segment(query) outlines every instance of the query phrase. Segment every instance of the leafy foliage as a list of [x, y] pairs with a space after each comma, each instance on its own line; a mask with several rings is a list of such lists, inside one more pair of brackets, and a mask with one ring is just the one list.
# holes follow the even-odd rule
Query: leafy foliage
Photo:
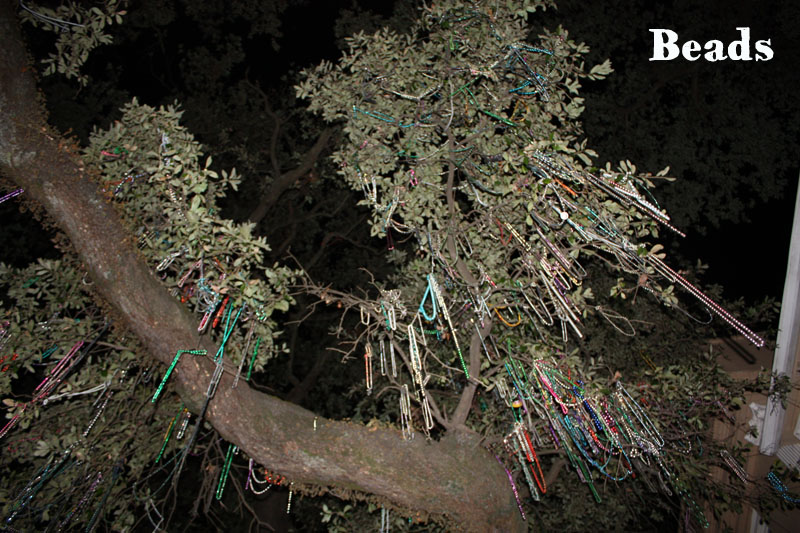
[[114, 24], [121, 24], [126, 11], [121, 9], [121, 3], [117, 0], [104, 0], [101, 5], [88, 7], [78, 2], [72, 2], [61, 4], [54, 9], [20, 1], [22, 19], [37, 27], [56, 33], [58, 37], [55, 44], [56, 51], [42, 61], [45, 66], [44, 75], [63, 74], [67, 79], [74, 78], [82, 85], [88, 84], [88, 77], [79, 70], [89, 57], [90, 52], [98, 46], [111, 43], [113, 37], [106, 32], [107, 26]]
[[[189, 416], [175, 396], [168, 395], [154, 407], [151, 400], [161, 372], [141, 363], [141, 348], [120, 329], [109, 329], [106, 313], [93, 302], [90, 283], [74, 257], [67, 253], [61, 261], [43, 261], [19, 270], [2, 265], [2, 282], [7, 288], [6, 309], [0, 309], [4, 322], [4, 349], [14, 354], [14, 364], [0, 375], [0, 387], [15, 394], [5, 400], [9, 428], [18, 427], [1, 461], [5, 470], [14, 464], [30, 466], [39, 473], [31, 486], [29, 470], [12, 468], [0, 496], [6, 515], [31, 525], [48, 522], [56, 515], [65, 527], [73, 520], [86, 523], [94, 520], [88, 508], [63, 515], [61, 509], [87, 494], [102, 495], [115, 531], [131, 527], [136, 519], [151, 515], [134, 511], [140, 504], [147, 510], [165, 484], [149, 486], [151, 476], [159, 476], [158, 461], [174, 463], [180, 441], [167, 436]], [[179, 123], [181, 113], [173, 108], [154, 109], [134, 101], [124, 108], [122, 119], [106, 131], [94, 130], [83, 161], [97, 172], [110, 200], [118, 204], [132, 235], [138, 237], [139, 248], [177, 298], [202, 314], [217, 308], [224, 297], [228, 308], [248, 309], [242, 319], [250, 319], [250, 327], [236, 329], [227, 340], [229, 364], [246, 379], [284, 349], [273, 342], [279, 334], [274, 314], [286, 311], [293, 300], [287, 290], [296, 273], [282, 266], [264, 267], [261, 254], [269, 248], [263, 239], [252, 236], [252, 224], [237, 224], [219, 217], [216, 201], [240, 180], [234, 171], [217, 174], [209, 169], [210, 158], [203, 163], [200, 146]], [[28, 391], [26, 384], [51, 375], [69, 359], [71, 369], [59, 379], [58, 394], [42, 397]], [[26, 497], [35, 494], [45, 507], [28, 507]], [[223, 337], [209, 321], [208, 330], [215, 336]], [[98, 485], [96, 480], [105, 477], [116, 482]], [[81, 349], [77, 358], [68, 348], [74, 345]], [[102, 444], [104, 454], [91, 451]], [[75, 344], [85, 339], [86, 346]]]
[[[565, 30], [541, 33], [538, 43], [525, 43], [524, 15], [545, 3], [530, 4], [522, 11], [500, 9], [478, 2], [437, 2], [404, 34], [384, 28], [370, 35], [361, 32], [346, 40], [350, 49], [337, 64], [326, 62], [306, 71], [296, 93], [327, 121], [343, 121], [347, 140], [333, 156], [342, 180], [365, 195], [360, 204], [372, 207], [371, 233], [387, 240], [396, 274], [376, 283], [377, 296], [363, 297], [314, 286], [322, 300], [335, 300], [361, 315], [363, 327], [354, 334], [336, 330], [349, 344], [348, 354], [365, 352], [366, 389], [399, 392], [401, 406], [396, 420], [410, 436], [410, 425], [436, 439], [445, 431], [477, 431], [493, 449], [509, 451], [517, 488], [539, 501], [540, 478], [547, 469], [518, 455], [525, 446], [515, 443], [523, 426], [540, 445], [561, 447], [581, 480], [624, 479], [626, 467], [617, 465], [615, 474], [594, 460], [581, 448], [592, 443], [567, 431], [550, 438], [557, 421], [579, 416], [549, 388], [559, 381], [563, 395], [577, 394], [600, 405], [622, 401], [618, 393], [613, 394], [603, 366], [623, 355], [615, 353], [618, 343], [583, 341], [583, 329], [599, 330], [598, 321], [609, 321], [619, 333], [633, 336], [637, 331], [612, 299], [635, 299], [640, 290], [670, 307], [683, 306], [675, 288], [694, 286], [664, 266], [663, 245], [647, 243], [665, 226], [675, 231], [648, 191], [667, 171], [642, 175], [630, 161], [597, 169], [578, 119], [582, 112], [581, 80], [600, 80], [612, 71], [608, 60], [585, 70], [586, 45], [571, 40]], [[640, 473], [635, 481], [610, 488], [603, 482], [603, 504], [613, 511], [598, 518], [586, 487], [576, 488], [576, 477], [562, 479], [535, 505], [547, 529], [565, 529], [559, 509], [566, 508], [610, 528], [631, 527], [642, 520], [642, 512], [627, 504], [632, 491], [653, 510], [650, 519], [660, 522], [682, 504], [702, 526], [705, 520], [695, 500], [719, 489], [708, 483], [707, 471], [696, 468], [684, 412], [689, 412], [693, 425], [714, 414], [708, 406], [675, 407], [692, 399], [711, 403], [723, 396], [711, 383], [727, 383], [708, 358], [694, 366], [658, 367], [625, 375], [663, 387], [655, 399], [640, 398], [649, 407], [664, 440], [649, 460], [633, 451], [629, 464]], [[620, 275], [606, 294], [597, 295], [587, 284], [597, 258]], [[389, 348], [400, 353], [408, 374], [389, 372]], [[408, 423], [403, 398], [409, 388], [418, 407]], [[558, 472], [560, 460], [547, 454], [540, 462]], [[574, 456], [583, 455], [596, 469], [590, 475]], [[548, 411], [552, 394], [566, 416]], [[539, 419], [525, 418], [519, 409], [525, 404]], [[585, 527], [576, 519], [566, 529], [580, 531]], [[380, 378], [370, 372], [371, 365], [382, 368]]]

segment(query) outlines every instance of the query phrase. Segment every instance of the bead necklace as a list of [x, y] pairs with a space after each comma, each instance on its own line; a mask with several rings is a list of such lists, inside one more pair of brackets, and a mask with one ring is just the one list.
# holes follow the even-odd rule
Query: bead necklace
[[569, 324], [578, 336], [579, 338], [583, 338], [583, 335], [576, 323], [580, 323], [579, 319], [573, 312], [570, 305], [560, 291], [555, 288], [554, 283], [547, 278], [540, 270], [540, 278], [547, 291], [550, 296], [551, 301], [557, 304], [556, 307], [557, 315], [561, 321]]
[[8, 200], [9, 199], [19, 195], [23, 193], [24, 189], [20, 188], [7, 194], [2, 197], [0, 197], [0, 203], [2, 203]]
[[[267, 479], [259, 480], [256, 475], [253, 468], [254, 462], [251, 457], [248, 464], [248, 477], [245, 486], [245, 491], [249, 487], [252, 492], [257, 495], [261, 495], [270, 489], [272, 485]], [[266, 485], [266, 487], [262, 489], [255, 489], [256, 484], [261, 485]]]
[[290, 514], [291, 508], [292, 499], [293, 491], [293, 482], [290, 483], [286, 513], [287, 515]]
[[788, 489], [785, 485], [775, 473], [774, 471], [770, 471], [767, 475], [768, 480], [772, 486], [781, 496], [785, 501], [792, 503], [800, 503], [800, 498], [796, 498], [789, 495]]
[[429, 430], [433, 429], [434, 424], [429, 402], [425, 388], [421, 387], [420, 391], [421, 397], [421, 410], [423, 417], [423, 426], [422, 428], [428, 438], [429, 436]]
[[461, 365], [467, 379], [469, 380], [469, 371], [463, 357], [461, 349], [459, 345], [455, 329], [450, 318], [449, 311], [439, 286], [433, 275], [428, 275], [429, 285], [432, 289], [435, 299], [439, 301], [439, 306], [452, 336]]
[[95, 510], [85, 530], [85, 533], [92, 533], [101, 515], [101, 512], [105, 505], [117, 480], [122, 472], [122, 460], [119, 460], [114, 466], [112, 470], [112, 476], [110, 484], [102, 498], [98, 506]]
[[161, 393], [164, 386], [183, 353], [189, 353], [195, 355], [206, 355], [208, 351], [204, 350], [178, 350], [172, 362], [168, 368], [162, 380], [158, 386], [151, 400], [153, 403], [157, 400]]
[[522, 424], [518, 424], [514, 431], [518, 440], [521, 449], [525, 449], [525, 454], [529, 463], [533, 464], [535, 463], [538, 470], [538, 477], [535, 470], [531, 469], [533, 477], [535, 480], [538, 487], [542, 494], [545, 494], [547, 490], [546, 481], [537, 455], [529, 437]]
[[415, 382], [421, 387], [423, 383], [422, 372], [422, 364], [418, 346], [414, 329], [412, 325], [407, 326], [407, 331], [409, 342], [409, 357], [412, 369], [412, 375]]
[[190, 420], [191, 414], [188, 409], [184, 408], [183, 411], [184, 416], [178, 431], [176, 435], [176, 440], [180, 440], [183, 438], [186, 429]]
[[381, 376], [386, 376], [386, 365], [385, 342], [383, 338], [379, 339], [380, 359], [380, 370]]
[[691, 294], [697, 298], [711, 310], [736, 330], [753, 343], [756, 347], [760, 348], [764, 346], [764, 340], [753, 332], [731, 314], [676, 272], [668, 266], [659, 258], [651, 254], [646, 257], [652, 264], [663, 272], [667, 272], [667, 277], [674, 280]]
[[390, 533], [390, 529], [391, 525], [389, 517], [389, 511], [386, 507], [381, 507], [381, 524], [380, 528], [379, 533]]
[[404, 384], [400, 391], [400, 409], [401, 429], [404, 440], [412, 440], [414, 436], [411, 415], [411, 410], [409, 389], [407, 384]]
[[88, 491], [81, 499], [77, 505], [72, 509], [58, 526], [57, 531], [62, 531], [65, 526], [67, 526], [74, 516], [80, 512], [89, 499], [95, 492], [98, 486], [103, 479], [102, 473], [98, 472]]
[[107, 405], [109, 400], [113, 394], [113, 391], [109, 391], [106, 395], [104, 401], [97, 410], [87, 427], [84, 431], [82, 435], [84, 438], [88, 436], [89, 433], [94, 426], [97, 421]]
[[[535, 306], [531, 300], [523, 289], [518, 279], [515, 282], [519, 288], [524, 299], [542, 323], [547, 326], [552, 326], [554, 322], [553, 318], [542, 299], [541, 294], [537, 285], [530, 285], [537, 290], [536, 291], [540, 306]], [[548, 316], [546, 321], [544, 315]]]
[[397, 372], [395, 354], [395, 350], [394, 345], [392, 339], [389, 340], [390, 354], [390, 358], [392, 373], [392, 377], [397, 378]]
[[372, 360], [373, 358], [371, 345], [367, 343], [364, 357], [365, 363], [365, 383], [366, 387], [367, 395], [371, 394], [373, 386], [373, 375]]
[[636, 403], [622, 384], [618, 380], [617, 385], [618, 390], [622, 392], [625, 396], [619, 396], [627, 408], [632, 411], [634, 415], [647, 433], [655, 439], [655, 442], [661, 449], [664, 445], [664, 440], [657, 428], [644, 410]]
[[[573, 443], [586, 461], [593, 466], [605, 476], [610, 479], [617, 482], [622, 481], [632, 474], [632, 469], [626, 467], [625, 472], [622, 476], [615, 476], [608, 472], [607, 468], [612, 458], [612, 454], [606, 454], [605, 463], [601, 464], [591, 457], [585, 448], [580, 443], [580, 438], [576, 438], [577, 429], [572, 424], [567, 416], [563, 417], [565, 427], [572, 440]], [[628, 459], [623, 449], [619, 448], [620, 452]]]
[[742, 482], [748, 483], [753, 481], [743, 467], [732, 456], [727, 450], [724, 449], [720, 451], [720, 455], [726, 464]]
[[518, 508], [523, 520], [526, 520], [525, 514], [522, 507], [517, 489], [512, 476], [510, 472], [506, 467], [498, 456], [495, 453], [494, 456], [498, 462], [503, 468], [506, 473], [512, 488]]
[[183, 410], [183, 404], [181, 407], [181, 411], [173, 417], [171, 421], [165, 434], [162, 446], [155, 460], [155, 465], [159, 462], [166, 448], [171, 435], [175, 425], [176, 421], [182, 412]]
[[222, 470], [220, 476], [217, 489], [214, 497], [219, 501], [222, 497], [229, 473], [231, 462], [232, 464], [233, 457], [238, 451], [238, 447], [232, 444], [229, 444]]
[[527, 484], [528, 484], [530, 493], [533, 500], [537, 502], [540, 501], [540, 497], [539, 492], [534, 484], [531, 473], [525, 460], [525, 456], [523, 455], [521, 447], [517, 446], [516, 449], [516, 458], [524, 475]]
[[686, 490], [683, 482], [676, 477], [672, 478], [673, 488], [674, 486], [681, 497], [688, 505], [692, 510], [698, 522], [703, 529], [707, 528], [709, 524], [705, 516], [703, 511], [693, 498], [690, 495]]

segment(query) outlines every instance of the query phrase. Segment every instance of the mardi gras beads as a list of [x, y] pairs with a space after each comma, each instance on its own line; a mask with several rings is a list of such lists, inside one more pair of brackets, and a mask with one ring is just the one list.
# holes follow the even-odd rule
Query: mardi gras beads
[[189, 353], [195, 355], [203, 355], [207, 354], [207, 350], [178, 350], [171, 364], [168, 368], [162, 380], [158, 386], [150, 402], [155, 402], [160, 395], [162, 390], [173, 370], [177, 364], [181, 355], [184, 353]]

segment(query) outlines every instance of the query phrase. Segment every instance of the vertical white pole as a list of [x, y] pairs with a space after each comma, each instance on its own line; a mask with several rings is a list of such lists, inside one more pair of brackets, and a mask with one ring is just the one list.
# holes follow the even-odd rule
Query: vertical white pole
[[[798, 346], [798, 337], [800, 333], [800, 180], [798, 180], [798, 190], [796, 199], [787, 270], [782, 300], [777, 341], [772, 370], [779, 376], [786, 375], [794, 379], [793, 372]], [[767, 455], [774, 455], [780, 446], [781, 435], [783, 428], [785, 412], [779, 401], [771, 398], [768, 402], [763, 426], [761, 430], [761, 436], [760, 453]]]

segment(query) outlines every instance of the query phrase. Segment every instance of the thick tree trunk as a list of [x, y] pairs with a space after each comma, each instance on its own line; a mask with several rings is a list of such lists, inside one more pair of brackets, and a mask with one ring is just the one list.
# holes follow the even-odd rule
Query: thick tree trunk
[[[422, 437], [405, 443], [399, 431], [321, 419], [313, 430], [314, 413], [254, 390], [243, 383], [231, 390], [232, 377], [225, 374], [207, 412], [207, 418], [225, 439], [236, 444], [256, 461], [296, 482], [375, 494], [401, 508], [423, 515], [444, 516], [457, 529], [476, 531], [524, 531], [506, 475], [492, 456], [466, 437], [447, 437], [439, 442], [426, 442]], [[69, 239], [93, 280], [98, 295], [110, 305], [116, 321], [135, 334], [152, 357], [168, 364], [178, 349], [205, 348], [213, 353], [208, 338], [196, 335], [196, 318], [168, 294], [136, 249], [131, 235], [125, 230], [113, 206], [102, 197], [79, 157], [47, 125], [22, 42], [12, 0], [0, 0], [0, 173], [24, 188], [26, 197], [40, 205]], [[214, 368], [208, 360], [184, 356], [177, 367], [172, 381], [185, 403], [193, 412], [199, 412]]]

